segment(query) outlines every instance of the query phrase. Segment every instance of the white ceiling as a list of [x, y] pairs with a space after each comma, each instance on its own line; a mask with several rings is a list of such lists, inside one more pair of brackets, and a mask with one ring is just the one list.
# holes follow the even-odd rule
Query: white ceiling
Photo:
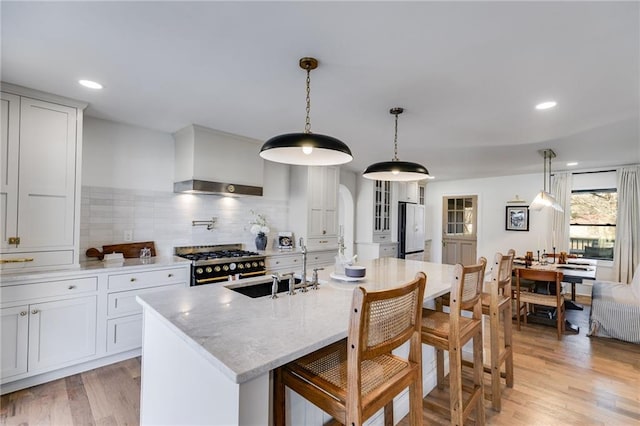
[[[351, 147], [355, 159], [345, 167], [361, 172], [368, 164], [391, 159], [393, 152], [393, 118], [388, 109], [399, 105], [406, 109], [399, 119], [399, 159], [423, 163], [438, 180], [541, 172], [543, 161], [537, 150], [551, 147], [557, 154], [552, 170], [567, 170], [566, 161], [579, 161], [579, 170], [640, 162], [640, 2], [628, 2], [87, 2], [15, 2], [1, 1], [1, 80], [89, 102], [87, 115], [173, 133], [191, 123], [264, 140], [281, 133], [303, 131], [305, 110], [305, 72], [297, 66], [302, 56], [315, 56], [321, 64], [311, 75], [312, 130], [339, 138]], [[99, 81], [106, 87], [97, 93], [76, 85], [80, 77]], [[559, 103], [554, 110], [535, 111], [534, 104], [551, 98]]]

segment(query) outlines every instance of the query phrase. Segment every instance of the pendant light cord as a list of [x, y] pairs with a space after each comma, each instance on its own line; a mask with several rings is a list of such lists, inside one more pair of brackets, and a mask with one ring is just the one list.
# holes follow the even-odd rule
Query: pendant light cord
[[307, 73], [306, 84], [306, 118], [305, 122], [304, 133], [311, 133], [310, 110], [311, 107], [310, 102], [310, 72], [311, 70], [308, 66], [306, 69]]
[[394, 156], [392, 161], [399, 161], [397, 154], [397, 144], [398, 124], [398, 113], [395, 113], [395, 124], [394, 143]]

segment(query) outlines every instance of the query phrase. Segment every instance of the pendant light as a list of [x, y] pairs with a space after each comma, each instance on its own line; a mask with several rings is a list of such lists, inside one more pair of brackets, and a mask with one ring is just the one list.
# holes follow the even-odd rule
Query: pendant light
[[398, 115], [403, 113], [404, 109], [400, 107], [390, 108], [390, 113], [395, 116], [394, 154], [393, 160], [389, 161], [381, 162], [370, 165], [363, 173], [363, 177], [374, 180], [393, 181], [412, 181], [425, 179], [429, 178], [429, 172], [425, 167], [417, 163], [402, 161], [398, 160], [397, 151]]
[[[549, 182], [549, 191], [551, 184], [550, 182], [551, 178], [551, 159], [557, 157], [554, 151], [550, 149], [546, 149], [539, 151], [544, 158], [543, 190], [536, 196], [529, 208], [531, 210], [539, 211], [545, 207], [551, 207], [560, 212], [564, 212], [562, 207], [551, 193], [547, 192], [547, 182]], [[548, 175], [547, 172], [547, 163], [548, 165]]]
[[291, 133], [275, 136], [264, 143], [260, 152], [261, 157], [270, 161], [288, 164], [313, 166], [336, 165], [347, 163], [353, 159], [350, 149], [345, 143], [333, 137], [311, 132], [310, 113], [310, 71], [318, 67], [318, 62], [315, 58], [305, 57], [300, 59], [299, 66], [307, 72], [306, 85], [306, 119], [303, 133]]

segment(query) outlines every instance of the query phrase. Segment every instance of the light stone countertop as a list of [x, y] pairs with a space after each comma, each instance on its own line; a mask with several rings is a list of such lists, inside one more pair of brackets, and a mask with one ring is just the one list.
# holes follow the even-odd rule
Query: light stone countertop
[[276, 300], [269, 297], [251, 298], [226, 288], [229, 283], [213, 284], [136, 296], [148, 314], [154, 315], [176, 332], [179, 337], [235, 383], [244, 383], [277, 367], [347, 336], [348, 316], [353, 290], [357, 284], [371, 290], [395, 287], [412, 279], [418, 271], [423, 271], [428, 275], [424, 301], [431, 300], [449, 291], [454, 266], [392, 258], [383, 258], [359, 263], [367, 268], [366, 277], [360, 282], [345, 282], [332, 279], [329, 270], [319, 272], [321, 288], [292, 296], [280, 292]]
[[62, 269], [54, 269], [38, 271], [9, 271], [0, 273], [0, 282], [2, 286], [20, 284], [26, 281], [39, 280], [37, 281], [61, 278], [72, 278], [78, 276], [99, 273], [114, 273], [121, 272], [126, 273], [149, 269], [157, 269], [161, 267], [169, 267], [190, 265], [190, 260], [172, 256], [170, 257], [152, 257], [144, 259], [136, 258], [128, 258], [121, 262], [105, 262], [98, 260], [93, 260], [80, 263], [77, 267]]

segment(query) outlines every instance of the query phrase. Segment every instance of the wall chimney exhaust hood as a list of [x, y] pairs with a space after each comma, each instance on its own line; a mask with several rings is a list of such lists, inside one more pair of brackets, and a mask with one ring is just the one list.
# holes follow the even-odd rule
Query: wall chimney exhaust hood
[[261, 141], [256, 140], [195, 125], [190, 125], [174, 133], [175, 147], [175, 169], [174, 192], [234, 196], [263, 196], [263, 160], [259, 155]]

